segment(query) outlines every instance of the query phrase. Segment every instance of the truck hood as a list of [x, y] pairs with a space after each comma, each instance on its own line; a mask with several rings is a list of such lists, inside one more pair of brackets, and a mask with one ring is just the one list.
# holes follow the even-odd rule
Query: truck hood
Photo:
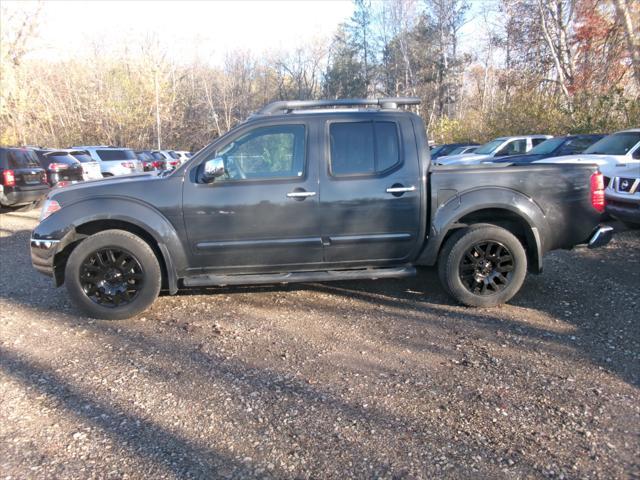
[[478, 154], [473, 153], [469, 154], [465, 154], [445, 156], [440, 157], [435, 160], [436, 164], [444, 165], [461, 164], [472, 164], [481, 162], [483, 160], [491, 158], [491, 154]]
[[[137, 184], [160, 180], [162, 177], [157, 176], [159, 172], [154, 171], [93, 180], [86, 181], [61, 188], [56, 188], [52, 189], [48, 197], [56, 200], [62, 203], [67, 199], [82, 197], [113, 194], [120, 195], [124, 192], [128, 192], [130, 196], [135, 196], [138, 187]], [[146, 184], [144, 188], [150, 188]]]

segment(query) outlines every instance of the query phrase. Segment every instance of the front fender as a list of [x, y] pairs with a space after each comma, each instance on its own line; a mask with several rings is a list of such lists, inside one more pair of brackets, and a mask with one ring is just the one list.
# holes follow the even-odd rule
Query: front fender
[[[82, 237], [76, 232], [80, 227], [94, 221], [119, 221], [134, 225], [148, 233], [156, 242], [166, 264], [169, 283], [169, 290], [174, 294], [177, 290], [177, 279], [187, 269], [187, 258], [185, 249], [178, 232], [174, 225], [169, 219], [153, 206], [136, 199], [129, 198], [107, 197], [96, 196], [68, 204], [41, 222], [32, 233], [32, 238], [36, 240], [60, 240], [59, 251], [69, 244]], [[175, 223], [181, 226], [181, 218], [176, 215]]]
[[[535, 266], [537, 270], [541, 270], [542, 256], [548, 249], [545, 243], [549, 230], [549, 223], [542, 209], [529, 197], [517, 191], [507, 188], [492, 187], [488, 188], [480, 188], [455, 194], [432, 212], [432, 220], [426, 246], [416, 262], [419, 265], [434, 265], [436, 261], [443, 242], [449, 231], [460, 226], [459, 220], [469, 214], [483, 210], [504, 210], [516, 215], [528, 225], [530, 238], [535, 243], [538, 265]], [[434, 195], [431, 200], [435, 203], [437, 195]]]

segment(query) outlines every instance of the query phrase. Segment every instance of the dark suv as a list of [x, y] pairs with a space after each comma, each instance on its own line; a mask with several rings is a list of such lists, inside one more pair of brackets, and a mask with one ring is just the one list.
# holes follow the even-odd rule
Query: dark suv
[[49, 189], [45, 171], [40, 166], [36, 155], [32, 150], [23, 148], [11, 148], [1, 147], [0, 152], [0, 206], [15, 206], [35, 203], [44, 197]]
[[49, 184], [52, 186], [64, 186], [70, 184], [81, 182], [84, 180], [84, 172], [82, 164], [67, 151], [63, 151], [48, 149], [36, 149], [35, 152], [38, 158], [40, 164], [47, 172]]

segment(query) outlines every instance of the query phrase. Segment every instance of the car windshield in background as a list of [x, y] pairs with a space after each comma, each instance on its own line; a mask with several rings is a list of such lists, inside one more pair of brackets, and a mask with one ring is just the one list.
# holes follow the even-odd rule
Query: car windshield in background
[[157, 152], [153, 152], [151, 153], [152, 157], [156, 160], [160, 160], [161, 161], [165, 160], [164, 156], [161, 153]]
[[454, 149], [450, 152], [449, 151], [449, 155], [454, 155], [461, 154], [466, 150], [472, 147], [468, 146], [461, 146]]
[[45, 155], [45, 160], [46, 158], [47, 163], [57, 163], [70, 164], [74, 164], [78, 163], [74, 157], [69, 154], [60, 153], [58, 154], [53, 154]]
[[83, 163], [93, 162], [95, 161], [89, 154], [85, 153], [81, 153], [75, 154], [77, 153], [71, 153], [72, 156], [79, 161]]
[[170, 151], [168, 152], [170, 156], [174, 159], [178, 159], [180, 158], [174, 151]]
[[15, 149], [2, 149], [2, 160], [7, 159], [8, 168], [16, 168], [14, 169], [24, 168], [41, 167], [35, 153], [29, 150]]
[[622, 155], [626, 155], [640, 140], [640, 132], [623, 132], [610, 135], [600, 140], [589, 147], [582, 153], [589, 154]]
[[101, 150], [99, 149], [95, 151], [102, 161], [136, 160], [137, 158], [132, 150], [125, 150], [127, 149], [117, 150], [112, 149], [106, 150]]
[[544, 141], [538, 145], [528, 152], [530, 154], [548, 154], [554, 151], [565, 142], [568, 140], [564, 138], [553, 138]]
[[505, 141], [501, 139], [497, 139], [489, 142], [479, 147], [474, 153], [477, 154], [488, 154], [492, 153], [500, 147], [504, 142]]
[[430, 152], [432, 156], [437, 155], [443, 150], [444, 146], [440, 145], [432, 149]]

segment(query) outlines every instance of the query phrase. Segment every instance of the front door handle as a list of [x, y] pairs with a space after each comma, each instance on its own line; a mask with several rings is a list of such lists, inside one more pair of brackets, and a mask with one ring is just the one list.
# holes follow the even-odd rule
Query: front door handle
[[316, 192], [302, 191], [294, 191], [286, 194], [287, 198], [293, 198], [298, 200], [302, 200], [308, 197], [316, 196]]
[[386, 189], [386, 193], [389, 193], [394, 194], [399, 193], [412, 192], [416, 190], [415, 186], [406, 187], [402, 186], [393, 186]]

